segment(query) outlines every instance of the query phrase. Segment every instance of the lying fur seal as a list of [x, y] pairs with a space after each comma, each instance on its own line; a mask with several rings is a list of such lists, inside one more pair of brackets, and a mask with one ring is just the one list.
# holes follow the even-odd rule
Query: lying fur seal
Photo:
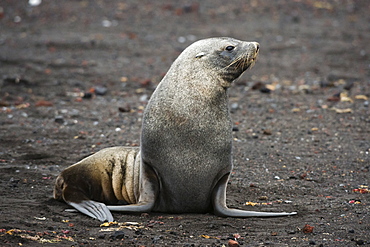
[[[226, 187], [232, 168], [232, 124], [228, 108], [228, 101], [227, 90], [235, 79], [255, 63], [259, 50], [259, 44], [255, 42], [247, 42], [229, 38], [212, 38], [198, 41], [186, 48], [174, 62], [171, 67], [154, 92], [144, 112], [141, 140], [141, 161], [139, 165], [137, 197], [133, 201], [126, 201], [130, 205], [115, 205], [107, 206], [108, 210], [128, 212], [145, 212], [152, 211], [174, 213], [199, 213], [212, 212], [220, 216], [243, 217], [255, 216], [260, 217], [283, 216], [293, 215], [297, 212], [288, 213], [260, 212], [231, 209], [226, 206]], [[112, 219], [105, 207], [96, 208], [96, 203], [90, 206], [94, 198], [84, 197], [89, 203], [88, 205], [75, 197], [69, 199], [64, 196], [64, 200], [82, 212], [103, 221]], [[110, 186], [102, 186], [110, 183], [109, 179], [115, 180], [120, 175], [100, 177], [100, 182], [94, 175], [93, 186], [106, 188]], [[103, 167], [111, 164], [108, 158], [100, 155], [98, 170], [112, 170]], [[68, 176], [73, 176], [72, 172], [63, 174], [65, 184]], [[68, 194], [72, 194], [80, 188], [75, 186]], [[107, 194], [111, 194], [111, 190], [104, 190], [104, 199]], [[82, 171], [82, 176], [87, 173], [77, 168], [79, 162], [74, 169]], [[99, 200], [109, 204], [110, 200]], [[125, 162], [125, 166], [130, 166], [130, 162]], [[116, 163], [122, 160], [116, 158]]]
[[60, 175], [56, 179], [54, 191], [54, 198], [58, 200], [64, 201], [79, 211], [92, 217], [104, 221], [113, 221], [113, 216], [104, 203], [111, 204], [130, 204], [137, 203], [138, 199], [140, 164], [140, 155], [139, 148], [131, 147], [113, 147], [104, 149], [86, 158], [62, 171]]

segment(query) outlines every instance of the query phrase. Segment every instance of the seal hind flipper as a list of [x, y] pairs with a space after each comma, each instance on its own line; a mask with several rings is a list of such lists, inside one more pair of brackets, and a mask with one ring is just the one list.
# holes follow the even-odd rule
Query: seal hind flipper
[[102, 222], [106, 221], [111, 222], [115, 221], [111, 213], [105, 204], [90, 200], [85, 200], [78, 203], [70, 202], [66, 202], [70, 205], [82, 213], [83, 213], [93, 218], [95, 218]]
[[[106, 221], [111, 222], [114, 220], [112, 214], [104, 203], [97, 202], [90, 199], [89, 198], [82, 189], [74, 186], [70, 186], [66, 185], [63, 189], [63, 200], [68, 204], [73, 207], [80, 212], [85, 214], [93, 218], [95, 218], [101, 221]], [[58, 181], [62, 180], [63, 182], [62, 176]]]
[[214, 214], [219, 216], [228, 217], [274, 217], [285, 216], [296, 215], [298, 212], [293, 212], [289, 213], [285, 212], [266, 212], [248, 211], [237, 209], [232, 209], [227, 207], [226, 202], [226, 194], [227, 182], [229, 177], [229, 173], [221, 179], [215, 187], [212, 196]]

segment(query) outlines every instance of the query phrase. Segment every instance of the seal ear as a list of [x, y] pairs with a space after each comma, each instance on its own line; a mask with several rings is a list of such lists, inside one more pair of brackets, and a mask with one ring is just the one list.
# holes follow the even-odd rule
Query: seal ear
[[200, 58], [206, 55], [206, 53], [205, 52], [201, 52], [199, 53], [194, 57], [196, 58]]

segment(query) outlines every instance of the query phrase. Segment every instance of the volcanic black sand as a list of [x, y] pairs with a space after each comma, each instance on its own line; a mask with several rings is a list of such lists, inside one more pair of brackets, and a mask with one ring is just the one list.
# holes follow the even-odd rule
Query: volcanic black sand
[[[317, 0], [275, 1], [132, 1], [89, 1], [85, 0], [43, 1], [29, 1], [0, 0], [0, 175], [1, 179], [0, 232], [0, 246], [83, 246], [246, 246], [347, 246], [370, 245], [369, 197], [370, 131], [370, 24], [370, 5], [368, 1], [321, 1]], [[100, 226], [100, 222], [79, 213], [66, 212], [67, 205], [52, 198], [54, 180], [62, 169], [103, 148], [120, 145], [139, 146], [142, 113], [151, 94], [173, 61], [183, 49], [196, 40], [216, 36], [227, 36], [261, 43], [260, 54], [255, 67], [245, 73], [229, 90], [231, 115], [234, 123], [234, 168], [228, 188], [228, 206], [249, 210], [266, 211], [298, 211], [298, 216], [279, 218], [250, 218], [244, 219], [222, 218], [209, 214], [131, 214], [113, 213], [117, 223], [109, 226]]]

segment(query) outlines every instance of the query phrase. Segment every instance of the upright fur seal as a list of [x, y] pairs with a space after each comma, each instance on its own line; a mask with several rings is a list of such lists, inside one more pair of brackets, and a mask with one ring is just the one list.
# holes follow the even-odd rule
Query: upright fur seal
[[[247, 211], [228, 208], [226, 204], [226, 187], [232, 168], [232, 124], [228, 108], [228, 101], [227, 90], [235, 80], [246, 70], [254, 64], [259, 52], [259, 44], [255, 42], [247, 42], [224, 37], [206, 39], [195, 42], [183, 51], [173, 64], [154, 92], [144, 112], [141, 139], [141, 160], [138, 171], [133, 177], [138, 177], [137, 195], [133, 201], [126, 201], [130, 205], [111, 205], [106, 207], [111, 211], [136, 212], [145, 212], [152, 211], [174, 213], [198, 213], [213, 212], [219, 216], [242, 217], [256, 216], [260, 217], [283, 216], [293, 215], [297, 212], [287, 213], [263, 212]], [[64, 200], [82, 212], [103, 221], [113, 219], [107, 212], [105, 205], [95, 203], [91, 205], [92, 200], [99, 200], [105, 203], [112, 203], [105, 196], [112, 193], [108, 179], [114, 180], [115, 176], [96, 176], [99, 172], [92, 172], [77, 168], [82, 165], [78, 163], [73, 167], [74, 171], [63, 173], [61, 181], [68, 185], [67, 178], [80, 172], [82, 176], [88, 173], [93, 173], [92, 186], [102, 186], [104, 195], [97, 199], [90, 197], [82, 199], [90, 203], [85, 203], [77, 200], [79, 196], [64, 196]], [[112, 171], [110, 159], [97, 153], [100, 158], [98, 162], [90, 162], [93, 166], [97, 165], [99, 171]], [[75, 187], [64, 194], [72, 194], [80, 188]], [[127, 167], [132, 166], [130, 162], [124, 162]], [[121, 162], [124, 158], [119, 158], [114, 162]], [[55, 186], [60, 187], [60, 183]]]
[[129, 212], [137, 212], [152, 211], [176, 213], [198, 213], [213, 212], [217, 215], [236, 217], [263, 216], [261, 217], [294, 215], [296, 212], [289, 213], [259, 212], [230, 209], [226, 206], [226, 187], [232, 167], [232, 124], [229, 112], [227, 90], [235, 79], [255, 63], [259, 50], [259, 44], [255, 42], [247, 42], [225, 37], [200, 40], [194, 43], [184, 50], [174, 62], [152, 95], [144, 112], [141, 139], [141, 165], [143, 182], [139, 192], [140, 196], [138, 204], [121, 206], [108, 206], [109, 210]]

